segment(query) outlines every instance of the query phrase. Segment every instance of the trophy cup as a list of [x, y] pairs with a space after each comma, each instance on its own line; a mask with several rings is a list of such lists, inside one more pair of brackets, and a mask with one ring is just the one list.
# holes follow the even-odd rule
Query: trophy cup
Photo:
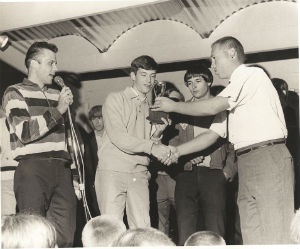
[[[161, 119], [162, 117], [166, 119], [168, 119], [169, 115], [168, 113], [161, 111], [152, 111], [150, 108], [149, 112], [149, 116], [147, 118], [151, 123], [158, 124], [164, 124], [164, 123]], [[166, 83], [162, 81], [163, 82], [157, 82], [156, 80], [152, 93], [152, 104], [154, 104], [156, 97], [165, 97], [166, 95], [165, 90], [166, 92]]]

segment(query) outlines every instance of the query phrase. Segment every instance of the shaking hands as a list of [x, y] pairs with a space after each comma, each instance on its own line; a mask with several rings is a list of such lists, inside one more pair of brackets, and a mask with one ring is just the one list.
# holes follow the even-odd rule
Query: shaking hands
[[174, 163], [177, 163], [178, 161], [179, 156], [180, 156], [178, 151], [177, 151], [176, 147], [171, 146], [167, 146], [160, 144], [153, 144], [151, 152], [151, 154], [157, 158], [160, 162], [168, 166]]

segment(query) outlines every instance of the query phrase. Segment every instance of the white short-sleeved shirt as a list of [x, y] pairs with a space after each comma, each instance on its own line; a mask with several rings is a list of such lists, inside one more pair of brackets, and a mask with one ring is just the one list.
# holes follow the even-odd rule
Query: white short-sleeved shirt
[[[231, 76], [229, 85], [217, 96], [228, 98], [229, 108], [229, 119], [228, 123], [229, 141], [233, 143], [235, 149], [237, 149], [257, 143], [269, 140], [287, 137], [287, 131], [283, 112], [277, 92], [267, 74], [260, 68], [254, 66], [250, 67], [243, 64], [234, 70]], [[216, 116], [216, 117], [210, 128], [212, 130], [222, 137], [226, 137], [226, 112]]]

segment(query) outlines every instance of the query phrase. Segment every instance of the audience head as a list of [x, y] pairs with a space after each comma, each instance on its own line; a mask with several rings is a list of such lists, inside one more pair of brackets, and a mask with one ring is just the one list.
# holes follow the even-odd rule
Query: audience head
[[271, 80], [279, 96], [281, 104], [283, 107], [287, 104], [288, 90], [288, 86], [287, 82], [282, 79], [278, 78], [272, 78]]
[[155, 246], [175, 246], [175, 245], [167, 235], [166, 235], [162, 232], [154, 228], [140, 228], [130, 229], [121, 235], [114, 245], [114, 246], [123, 247], [127, 247], [138, 246], [142, 247]]
[[138, 57], [132, 61], [131, 66], [131, 71], [130, 76], [133, 83], [133, 88], [135, 88], [140, 94], [145, 95], [150, 92], [155, 83], [157, 67], [157, 64], [153, 58], [149, 56], [145, 55]]
[[216, 233], [211, 231], [200, 231], [191, 235], [186, 241], [184, 245], [185, 246], [199, 246], [204, 245], [202, 246], [219, 245], [226, 245], [226, 243], [222, 237]]
[[292, 220], [291, 225], [291, 238], [295, 243], [300, 244], [300, 209], [298, 209], [295, 214]]
[[92, 218], [88, 222], [85, 226], [82, 233], [82, 242], [84, 247], [92, 247], [107, 246], [111, 246], [119, 237], [122, 233], [126, 231], [126, 228], [123, 222], [110, 215], [103, 215]]
[[57, 247], [56, 240], [56, 231], [52, 223], [45, 218], [39, 215], [34, 214], [30, 214], [20, 213], [20, 214], [5, 216], [2, 217], [2, 248], [52, 248]]
[[102, 113], [102, 105], [96, 105], [92, 107], [89, 112], [88, 115], [90, 121], [94, 130], [99, 131], [103, 130], [104, 126], [103, 118]]
[[198, 99], [203, 97], [205, 96], [209, 96], [210, 88], [211, 85], [213, 81], [213, 76], [211, 72], [207, 67], [201, 65], [197, 65], [192, 67], [187, 70], [184, 76], [184, 81], [185, 85], [189, 88], [190, 91], [193, 96], [194, 97]]
[[236, 38], [229, 36], [216, 40], [212, 45], [211, 57], [212, 63], [211, 67], [215, 72], [221, 79], [228, 79], [237, 66], [244, 63], [246, 58], [245, 56], [244, 49], [242, 45]]

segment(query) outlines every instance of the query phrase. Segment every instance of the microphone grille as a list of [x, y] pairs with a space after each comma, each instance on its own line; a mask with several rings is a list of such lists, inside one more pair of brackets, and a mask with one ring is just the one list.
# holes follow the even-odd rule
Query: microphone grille
[[54, 77], [54, 82], [59, 86], [62, 88], [65, 86], [64, 82], [62, 78], [63, 77], [57, 76]]

